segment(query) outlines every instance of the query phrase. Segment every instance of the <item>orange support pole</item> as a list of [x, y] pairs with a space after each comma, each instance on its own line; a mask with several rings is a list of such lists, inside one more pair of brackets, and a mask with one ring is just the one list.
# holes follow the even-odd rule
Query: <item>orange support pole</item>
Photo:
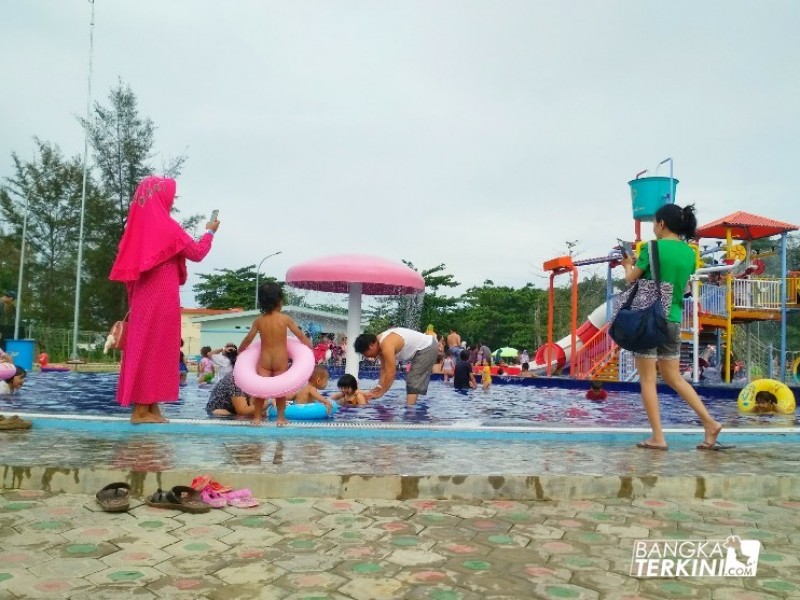
[[[571, 364], [573, 364], [572, 358], [574, 357], [577, 350], [576, 344], [577, 340], [578, 299], [578, 269], [573, 265], [571, 269], [572, 277], [572, 294], [571, 327]], [[570, 373], [572, 376], [572, 369], [570, 369]]]
[[578, 269], [572, 262], [571, 257], [565, 256], [545, 262], [544, 268], [551, 271], [549, 280], [548, 299], [548, 320], [547, 343], [545, 354], [545, 359], [547, 363], [547, 377], [553, 375], [552, 362], [553, 358], [554, 314], [554, 280], [557, 275], [565, 273], [572, 273], [571, 304], [571, 353], [574, 355], [576, 349], [577, 337], [578, 303]]
[[545, 352], [545, 359], [547, 362], [547, 375], [549, 378], [552, 374], [552, 362], [550, 356], [553, 343], [554, 311], [554, 279], [556, 275], [556, 271], [552, 271], [549, 280], [548, 303], [548, 328], [547, 349]]

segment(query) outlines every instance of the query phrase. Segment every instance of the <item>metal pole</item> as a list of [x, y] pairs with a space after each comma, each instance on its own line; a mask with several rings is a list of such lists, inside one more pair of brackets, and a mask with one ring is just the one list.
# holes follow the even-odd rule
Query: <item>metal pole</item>
[[20, 262], [18, 276], [17, 295], [15, 300], [16, 306], [14, 332], [14, 339], [19, 339], [19, 330], [21, 315], [22, 293], [23, 277], [26, 241], [30, 189], [25, 198], [25, 211], [23, 221], [23, 226], [21, 243]]
[[780, 381], [785, 383], [786, 380], [787, 320], [788, 316], [787, 311], [787, 234], [784, 232], [781, 237], [781, 302], [780, 341], [779, 369]]
[[346, 373], [358, 378], [359, 366], [359, 358], [354, 348], [354, 344], [356, 339], [361, 332], [361, 315], [362, 283], [349, 283], [348, 310], [348, 319], [346, 333], [347, 337], [345, 371]]
[[80, 308], [80, 300], [82, 269], [82, 257], [83, 251], [86, 193], [88, 174], [88, 126], [91, 115], [91, 95], [93, 48], [94, 14], [94, 0], [88, 0], [91, 5], [90, 39], [89, 70], [87, 88], [86, 124], [84, 128], [84, 149], [83, 174], [80, 219], [78, 247], [76, 277], [76, 288], [74, 306], [74, 314], [72, 348], [70, 359], [75, 361], [79, 360], [77, 349]]
[[699, 383], [699, 304], [700, 282], [698, 278], [694, 277], [692, 279], [692, 344], [693, 348], [692, 375], [693, 383]]
[[259, 279], [260, 269], [264, 261], [267, 259], [282, 253], [282, 251], [279, 251], [268, 255], [263, 258], [259, 263], [256, 270], [255, 291], [255, 300], [254, 307], [257, 311], [258, 307], [258, 299]]
[[665, 159], [661, 161], [656, 169], [656, 175], [659, 167], [667, 162], [671, 163], [670, 164], [670, 182], [669, 201], [670, 205], [675, 203], [675, 195], [674, 191], [675, 186], [674, 181], [673, 168], [674, 164], [671, 157]]
[[26, 194], [25, 199], [25, 209], [23, 221], [23, 225], [20, 256], [20, 265], [18, 275], [17, 296], [15, 302], [16, 306], [14, 332], [14, 339], [19, 339], [19, 331], [21, 319], [22, 293], [24, 266], [24, 262], [26, 250], [26, 244], [27, 226], [29, 210], [29, 199], [32, 190], [44, 176], [55, 172], [59, 168], [42, 173], [33, 181]]

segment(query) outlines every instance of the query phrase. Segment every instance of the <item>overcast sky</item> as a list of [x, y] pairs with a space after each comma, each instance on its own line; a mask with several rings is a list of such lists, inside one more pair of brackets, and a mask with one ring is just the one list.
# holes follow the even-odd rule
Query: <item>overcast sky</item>
[[[157, 124], [156, 149], [163, 158], [185, 153], [190, 157], [177, 184], [183, 213], [220, 211], [221, 226], [210, 256], [190, 273], [241, 267], [280, 249], [282, 254], [263, 263], [266, 274], [282, 279], [290, 266], [320, 255], [357, 252], [410, 260], [421, 269], [444, 263], [465, 288], [488, 279], [505, 285], [546, 284], [540, 273], [543, 260], [562, 253], [567, 240], [579, 240], [583, 257], [606, 254], [617, 238], [633, 236], [628, 179], [670, 156], [675, 162], [678, 203], [695, 202], [701, 223], [742, 209], [791, 222], [800, 223], [798, 172], [800, 160], [800, 4], [797, 0], [719, 1], [580, 0], [522, 1], [310, 1], [96, 0], [93, 99], [104, 102], [119, 77], [139, 98], [141, 112]], [[0, 178], [11, 174], [11, 151], [32, 158], [34, 135], [58, 144], [67, 155], [83, 152], [83, 134], [75, 117], [86, 113], [90, 8], [88, 0], [0, 0]], [[181, 296], [185, 306], [195, 303], [188, 285]]]

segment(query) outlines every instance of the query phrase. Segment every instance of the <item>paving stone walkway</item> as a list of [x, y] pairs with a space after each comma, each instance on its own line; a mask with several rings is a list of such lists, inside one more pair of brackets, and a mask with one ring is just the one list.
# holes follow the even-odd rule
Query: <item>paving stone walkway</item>
[[[563, 598], [616, 600], [669, 599], [747, 600], [800, 597], [800, 501], [742, 502], [718, 500], [671, 502], [657, 499], [545, 502], [486, 501], [287, 499], [264, 500], [256, 509], [225, 508], [198, 515], [149, 507], [136, 500], [126, 514], [101, 513], [92, 496], [49, 493], [37, 490], [0, 490], [0, 600], [22, 598], [55, 598], [76, 600], [133, 598], [220, 599], [411, 599], [453, 600]], [[634, 539], [686, 540], [724, 539], [733, 534], [763, 542], [756, 578], [636, 578], [629, 575]]]

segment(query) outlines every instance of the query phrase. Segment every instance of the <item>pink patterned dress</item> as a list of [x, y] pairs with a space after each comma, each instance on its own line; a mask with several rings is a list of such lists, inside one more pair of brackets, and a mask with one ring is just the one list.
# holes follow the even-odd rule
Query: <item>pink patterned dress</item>
[[207, 232], [200, 240], [185, 247], [180, 253], [141, 274], [138, 280], [128, 283], [127, 287], [130, 312], [117, 392], [117, 402], [123, 406], [177, 401], [179, 394], [179, 373], [175, 366], [179, 362], [181, 333], [179, 289], [181, 280], [181, 265], [186, 259], [196, 262], [201, 261], [211, 249], [212, 235]]

